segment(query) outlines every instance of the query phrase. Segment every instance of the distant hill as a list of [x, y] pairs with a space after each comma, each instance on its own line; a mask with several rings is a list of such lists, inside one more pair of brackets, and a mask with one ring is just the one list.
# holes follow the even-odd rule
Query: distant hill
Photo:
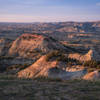
[[0, 27], [1, 31], [2, 32], [6, 30], [12, 31], [11, 30], [16, 28], [16, 30], [19, 30], [24, 29], [24, 32], [27, 31], [25, 32], [29, 31], [33, 31], [39, 33], [39, 32], [46, 33], [50, 32], [50, 33], [54, 31], [63, 32], [100, 32], [100, 21], [95, 21], [97, 22], [62, 22], [48, 23], [0, 23]]

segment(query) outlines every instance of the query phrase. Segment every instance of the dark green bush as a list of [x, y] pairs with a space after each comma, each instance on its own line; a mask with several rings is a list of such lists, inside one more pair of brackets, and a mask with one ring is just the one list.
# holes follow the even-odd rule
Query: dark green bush
[[96, 68], [88, 68], [87, 70], [88, 72], [92, 72], [96, 70]]
[[56, 58], [62, 55], [61, 54], [60, 52], [55, 50], [56, 51], [53, 51], [51, 52], [46, 55], [46, 61], [48, 61], [54, 57]]
[[29, 64], [20, 65], [22, 64], [17, 64], [12, 66], [11, 66], [6, 69], [6, 71], [15, 70], [17, 69], [22, 70], [28, 67], [29, 66], [31, 65]]
[[64, 62], [70, 65], [76, 64], [79, 65], [82, 63], [75, 59], [68, 58], [67, 55], [66, 56], [63, 52], [59, 51], [53, 51], [51, 52], [48, 54], [47, 53], [46, 60], [46, 61], [50, 61], [50, 59], [51, 59], [55, 60], [59, 62], [60, 61]]
[[95, 68], [100, 68], [100, 61], [91, 60], [89, 61], [84, 62], [84, 64], [82, 64], [86, 67]]

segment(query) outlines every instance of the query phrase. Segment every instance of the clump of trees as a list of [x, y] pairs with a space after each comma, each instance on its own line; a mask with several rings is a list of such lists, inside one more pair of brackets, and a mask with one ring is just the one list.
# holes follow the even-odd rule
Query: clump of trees
[[96, 68], [100, 68], [100, 61], [92, 60], [84, 62], [83, 66], [84, 65], [86, 67]]
[[54, 60], [59, 61], [57, 62], [61, 61], [66, 63], [68, 67], [69, 66], [76, 65], [81, 65], [87, 68], [87, 71], [90, 72], [97, 70], [100, 70], [100, 61], [92, 60], [84, 62], [84, 63], [79, 61], [75, 59], [69, 58], [67, 56], [64, 52], [57, 50], [55, 50], [51, 52], [46, 55], [46, 61], [48, 61], [52, 60], [50, 61]]
[[23, 36], [22, 39], [26, 40], [30, 40], [35, 38], [31, 36], [30, 36]]
[[100, 61], [92, 60], [84, 62], [84, 64], [83, 65], [87, 68], [88, 72], [92, 72], [96, 70], [100, 71]]
[[70, 58], [66, 57], [68, 56], [63, 53], [65, 52], [59, 51], [53, 51], [49, 53], [46, 55], [46, 61], [55, 60], [59, 62], [60, 61], [65, 62], [69, 65], [78, 64], [78, 65], [83, 64], [81, 62], [75, 59]]
[[22, 64], [17, 64], [9, 67], [7, 67], [6, 71], [15, 70], [17, 69], [22, 70], [28, 67], [29, 66], [31, 65], [29, 64], [20, 65]]
[[50, 61], [50, 59], [60, 57], [58, 56], [62, 56], [61, 55], [60, 51], [54, 50], [56, 51], [52, 51], [46, 55], [46, 61]]

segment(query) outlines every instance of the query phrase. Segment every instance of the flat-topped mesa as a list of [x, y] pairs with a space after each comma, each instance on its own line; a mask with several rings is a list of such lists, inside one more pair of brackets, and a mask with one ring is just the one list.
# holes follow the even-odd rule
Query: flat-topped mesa
[[23, 34], [23, 35], [16, 39], [13, 43], [10, 49], [9, 50], [8, 55], [13, 56], [27, 57], [29, 58], [30, 56], [30, 58], [35, 56], [36, 55], [43, 53], [46, 53], [52, 50], [67, 50], [65, 49], [69, 50], [57, 41], [54, 39], [48, 36], [35, 34]]

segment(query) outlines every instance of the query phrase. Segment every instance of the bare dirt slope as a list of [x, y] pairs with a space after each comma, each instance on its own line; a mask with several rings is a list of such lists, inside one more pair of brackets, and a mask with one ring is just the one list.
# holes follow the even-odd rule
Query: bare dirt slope
[[13, 43], [10, 49], [9, 50], [8, 54], [11, 56], [17, 56], [26, 57], [30, 58], [29, 57], [31, 58], [34, 57], [34, 56], [42, 53], [46, 53], [52, 50], [69, 50], [69, 49], [65, 47], [57, 41], [54, 39], [50, 37], [44, 35], [30, 34], [23, 34], [23, 35], [16, 39]]
[[66, 62], [63, 62], [59, 61], [59, 62], [55, 60], [51, 61], [53, 60], [49, 61], [46, 61], [46, 56], [47, 55], [43, 56], [33, 64], [25, 69], [19, 72], [18, 73], [18, 77], [21, 78], [34, 78], [39, 77], [43, 76], [41, 77], [47, 77], [55, 79], [53, 78], [59, 78], [65, 80], [70, 79], [74, 79], [81, 78], [85, 75], [87, 71], [86, 72], [84, 68], [81, 69], [80, 67], [81, 70], [76, 70], [72, 72], [70, 72], [71, 68], [71, 66], [69, 70], [68, 69], [66, 70], [67, 67]]
[[46, 56], [43, 56], [33, 64], [27, 68], [23, 70], [18, 73], [18, 77], [21, 78], [21, 77], [24, 78], [33, 78], [43, 76], [49, 77], [52, 76], [56, 78], [57, 77], [59, 77], [59, 74], [63, 74], [62, 75], [66, 73], [67, 72], [63, 71], [61, 72], [59, 68], [60, 73], [59, 71], [58, 74], [56, 69], [54, 73], [53, 74], [55, 75], [51, 75], [51, 73], [49, 76], [49, 69], [56, 68], [57, 66], [57, 61], [53, 61], [47, 62], [46, 60]]
[[100, 56], [98, 52], [97, 52], [93, 49], [92, 49], [88, 51], [89, 52], [84, 55], [76, 53], [72, 54], [69, 54], [69, 58], [77, 59], [78, 60], [84, 62], [82, 61], [87, 61], [94, 60], [99, 61], [100, 60]]

